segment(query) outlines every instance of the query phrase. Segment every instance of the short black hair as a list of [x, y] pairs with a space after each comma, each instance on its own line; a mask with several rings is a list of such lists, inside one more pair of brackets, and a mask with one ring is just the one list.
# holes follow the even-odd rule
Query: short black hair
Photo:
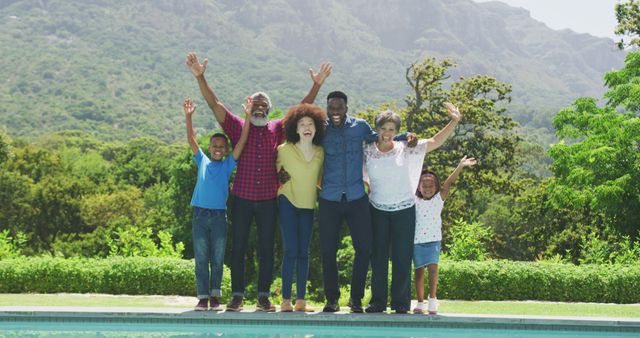
[[215, 138], [223, 138], [227, 144], [227, 146], [229, 142], [229, 138], [223, 133], [217, 132], [210, 137], [210, 142]]
[[346, 94], [340, 91], [332, 91], [334, 92], [330, 92], [327, 97], [327, 101], [328, 101], [333, 98], [340, 98], [344, 100], [345, 104], [348, 103], [348, 99]]

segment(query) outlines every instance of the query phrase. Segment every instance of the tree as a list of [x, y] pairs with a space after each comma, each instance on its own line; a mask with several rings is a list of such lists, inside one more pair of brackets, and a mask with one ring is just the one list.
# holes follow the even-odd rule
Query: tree
[[615, 13], [618, 24], [615, 29], [615, 34], [621, 36], [629, 36], [629, 41], [625, 43], [624, 38], [620, 38], [617, 46], [621, 49], [633, 46], [640, 47], [640, 1], [636, 0], [631, 0], [615, 4]]
[[553, 160], [552, 170], [555, 176], [549, 187], [551, 189], [553, 202], [559, 207], [571, 206], [591, 216], [593, 222], [611, 225], [624, 234], [637, 236], [639, 228], [637, 221], [640, 217], [640, 118], [630, 113], [619, 113], [612, 107], [598, 108], [595, 98], [580, 98], [574, 102], [573, 106], [560, 111], [553, 120], [560, 143], [552, 146], [549, 152]]
[[456, 65], [449, 59], [437, 62], [435, 58], [425, 58], [421, 63], [408, 66], [406, 74], [407, 82], [411, 86], [412, 94], [406, 97], [407, 108], [402, 111], [407, 123], [408, 130], [417, 134], [422, 138], [427, 138], [432, 136], [450, 120], [443, 107], [444, 102], [449, 101], [456, 105], [463, 114], [461, 123], [446, 143], [441, 147], [441, 151], [429, 153], [426, 162], [432, 170], [445, 175], [449, 173], [451, 169], [464, 155], [473, 156], [479, 160], [478, 168], [469, 171], [475, 180], [462, 180], [458, 185], [471, 189], [483, 186], [493, 187], [497, 191], [508, 191], [511, 187], [507, 178], [514, 174], [519, 165], [516, 149], [521, 140], [516, 131], [518, 124], [505, 114], [503, 104], [509, 102], [511, 87], [489, 76], [478, 75], [467, 78], [461, 78], [451, 84], [447, 91], [444, 87], [444, 81], [450, 77], [446, 74], [447, 70]]

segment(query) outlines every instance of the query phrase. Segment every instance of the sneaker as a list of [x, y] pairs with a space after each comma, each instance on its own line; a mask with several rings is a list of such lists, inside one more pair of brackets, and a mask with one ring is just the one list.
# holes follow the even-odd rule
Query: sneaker
[[291, 312], [293, 311], [293, 307], [290, 299], [283, 299], [283, 300], [280, 307], [280, 311], [283, 312]]
[[360, 299], [350, 299], [348, 306], [350, 307], [352, 313], [362, 313], [364, 312], [361, 301]]
[[438, 303], [437, 298], [428, 298], [428, 303], [427, 310], [428, 308], [428, 313], [434, 315], [438, 313]]
[[366, 313], [381, 313], [385, 311], [380, 307], [377, 306], [373, 304], [369, 304], [365, 310]]
[[315, 310], [313, 308], [307, 307], [306, 302], [305, 300], [301, 299], [297, 299], [295, 305], [295, 311], [304, 312], [314, 312]]
[[226, 311], [236, 312], [241, 311], [242, 311], [243, 307], [243, 297], [241, 296], [233, 296], [232, 300], [231, 301], [226, 307]]
[[260, 296], [259, 298], [258, 296], [258, 301], [256, 310], [258, 311], [269, 312], [275, 312], [275, 305], [272, 304], [267, 296]]
[[323, 309], [323, 312], [336, 312], [340, 311], [340, 308], [337, 302], [338, 301], [335, 301], [329, 300], [326, 304]]
[[194, 310], [197, 311], [206, 311], [208, 308], [208, 299], [204, 298], [206, 299], [199, 299], [199, 301], [197, 305], [195, 306]]
[[425, 309], [425, 305], [424, 302], [418, 302], [416, 306], [413, 311], [414, 314], [423, 314]]
[[210, 303], [209, 310], [214, 311], [219, 311], [223, 310], [222, 306], [221, 306], [219, 297], [213, 296], [214, 297], [210, 297], [209, 302]]

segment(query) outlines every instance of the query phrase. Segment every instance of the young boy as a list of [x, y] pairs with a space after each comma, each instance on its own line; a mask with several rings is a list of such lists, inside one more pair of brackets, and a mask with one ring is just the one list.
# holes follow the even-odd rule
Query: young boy
[[[193, 209], [192, 231], [195, 263], [196, 287], [199, 301], [195, 308], [196, 312], [209, 309], [216, 311], [223, 310], [220, 304], [222, 273], [227, 231], [226, 204], [229, 188], [229, 179], [245, 145], [249, 133], [250, 123], [245, 123], [242, 130], [240, 139], [233, 151], [231, 156], [226, 156], [229, 151], [228, 140], [225, 134], [219, 133], [214, 134], [210, 139], [208, 150], [211, 158], [208, 158], [198, 146], [192, 124], [192, 116], [195, 111], [195, 106], [190, 99], [186, 99], [183, 104], [186, 121], [187, 139], [194, 155], [193, 159], [198, 167], [198, 175], [191, 202]], [[248, 100], [244, 110], [250, 112], [252, 101]], [[250, 121], [250, 113], [245, 118]]]

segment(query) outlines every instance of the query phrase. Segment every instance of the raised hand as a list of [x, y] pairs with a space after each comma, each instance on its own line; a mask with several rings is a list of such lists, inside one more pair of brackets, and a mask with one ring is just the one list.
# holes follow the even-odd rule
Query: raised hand
[[197, 77], [203, 75], [206, 69], [208, 63], [208, 59], [204, 60], [203, 64], [200, 64], [196, 54], [193, 52], [191, 52], [187, 54], [186, 63], [187, 66], [194, 76]]
[[188, 98], [184, 100], [183, 105], [183, 109], [186, 116], [191, 117], [195, 111], [196, 110], [196, 106], [195, 106], [190, 98]]
[[246, 122], [250, 122], [252, 117], [252, 111], [253, 101], [251, 97], [249, 96], [247, 96], [245, 100], [245, 102], [242, 106], [246, 116], [245, 118]]
[[448, 113], [452, 120], [459, 122], [461, 118], [461, 114], [456, 106], [454, 105], [450, 102], [446, 102], [443, 104], [447, 110]]
[[471, 166], [475, 165], [477, 162], [475, 158], [467, 158], [466, 154], [461, 160], [459, 164], [460, 167], [464, 167]]
[[324, 83], [325, 79], [330, 75], [332, 70], [332, 66], [329, 62], [321, 64], [319, 72], [316, 73], [312, 68], [309, 69], [309, 73], [311, 78], [314, 83], [320, 86]]

